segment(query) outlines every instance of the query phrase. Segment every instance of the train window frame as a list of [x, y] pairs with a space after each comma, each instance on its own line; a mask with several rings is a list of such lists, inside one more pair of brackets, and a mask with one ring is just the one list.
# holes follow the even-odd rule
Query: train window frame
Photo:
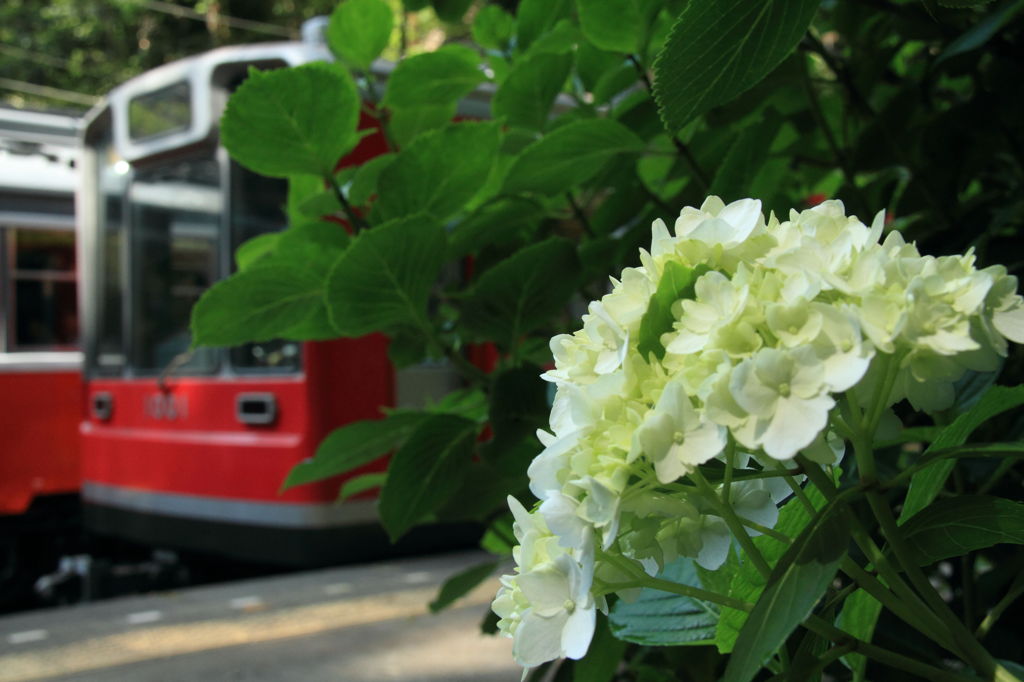
[[[210, 378], [222, 374], [225, 367], [223, 354], [219, 349], [206, 347], [194, 351], [187, 347], [163, 363], [158, 362], [152, 367], [143, 367], [141, 361], [142, 345], [139, 338], [141, 312], [139, 308], [141, 289], [138, 274], [146, 261], [140, 257], [142, 238], [140, 221], [137, 215], [140, 206], [131, 198], [139, 180], [139, 175], [171, 163], [209, 162], [216, 167], [217, 191], [221, 193], [216, 213], [210, 213], [215, 217], [216, 231], [209, 243], [213, 249], [210, 259], [213, 266], [210, 279], [205, 285], [204, 290], [224, 276], [223, 261], [225, 222], [223, 207], [223, 180], [222, 163], [216, 148], [205, 145], [184, 150], [178, 154], [164, 155], [132, 164], [124, 197], [125, 245], [127, 268], [125, 272], [126, 300], [124, 323], [126, 356], [125, 371], [128, 377], [159, 377], [171, 372], [176, 377]], [[202, 353], [206, 360], [199, 368], [189, 365], [196, 353]], [[186, 325], [185, 333], [190, 333]]]
[[[32, 225], [5, 222], [0, 225], [0, 296], [5, 312], [3, 328], [0, 332], [0, 353], [30, 353], [44, 351], [79, 351], [82, 339], [77, 301], [79, 295], [78, 266], [78, 256], [76, 250], [76, 234], [74, 228], [58, 224], [37, 223]], [[40, 282], [45, 288], [55, 289], [58, 284], [71, 285], [72, 338], [65, 341], [35, 343], [21, 342], [22, 335], [19, 331], [19, 303], [18, 284], [23, 282]], [[18, 267], [18, 257], [21, 252], [18, 243], [18, 234], [34, 235], [46, 233], [59, 234], [69, 242], [71, 256], [70, 269], [30, 268]], [[50, 309], [37, 308], [34, 312], [42, 314]], [[55, 296], [51, 312], [56, 312], [57, 300]]]

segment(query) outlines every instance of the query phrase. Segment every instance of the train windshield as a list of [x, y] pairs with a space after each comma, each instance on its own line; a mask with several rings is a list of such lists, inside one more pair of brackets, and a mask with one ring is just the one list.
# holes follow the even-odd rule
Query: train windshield
[[191, 308], [205, 289], [218, 279], [220, 255], [219, 239], [222, 208], [219, 166], [214, 158], [200, 158], [167, 161], [137, 169], [130, 183], [129, 200], [133, 238], [130, 276], [132, 297], [131, 331], [132, 367], [138, 374], [158, 374], [173, 363], [176, 371], [192, 374], [209, 374], [217, 371], [217, 352], [207, 347], [188, 353], [190, 343], [189, 322]]
[[90, 373], [105, 377], [176, 375], [214, 375], [225, 369], [236, 372], [297, 372], [301, 367], [300, 343], [279, 341], [245, 345], [226, 352], [210, 348], [190, 349], [189, 321], [192, 307], [207, 288], [230, 272], [233, 250], [244, 241], [262, 233], [284, 229], [285, 181], [265, 178], [222, 159], [214, 146], [130, 164], [117, 155], [107, 120], [98, 119], [93, 137], [96, 162], [93, 179], [95, 235], [89, 256], [93, 263], [91, 340], [87, 361]]

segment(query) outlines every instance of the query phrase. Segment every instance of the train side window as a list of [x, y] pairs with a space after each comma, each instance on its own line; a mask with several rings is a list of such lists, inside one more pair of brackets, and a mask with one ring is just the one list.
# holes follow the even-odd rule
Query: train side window
[[6, 230], [9, 280], [8, 300], [12, 309], [8, 318], [8, 350], [73, 349], [78, 345], [78, 327], [76, 293], [74, 232], [69, 230], [29, 229], [13, 227]]

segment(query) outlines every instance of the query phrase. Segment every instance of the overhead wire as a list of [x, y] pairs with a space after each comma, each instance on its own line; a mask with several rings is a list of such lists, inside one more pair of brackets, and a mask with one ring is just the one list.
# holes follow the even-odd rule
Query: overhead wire
[[[8, 78], [0, 78], [0, 88], [37, 96], [91, 106], [101, 99], [96, 96]], [[299, 37], [298, 30], [258, 21], [218, 13], [216, 20], [231, 28], [292, 39]], [[186, 19], [207, 23], [208, 19], [207, 15], [194, 9], [161, 0], [137, 0], [136, 5], [144, 9]], [[69, 60], [7, 44], [0, 44], [0, 54], [5, 54], [19, 58], [28, 58], [47, 65], [67, 69]]]
[[37, 96], [70, 102], [87, 106], [93, 106], [100, 98], [96, 96], [28, 82], [0, 77], [0, 88]]
[[[296, 30], [268, 23], [220, 14], [216, 14], [216, 20], [229, 27], [288, 38], [297, 38], [300, 33]], [[207, 15], [194, 9], [161, 0], [137, 0], [136, 5], [154, 11], [205, 23], [209, 20]]]

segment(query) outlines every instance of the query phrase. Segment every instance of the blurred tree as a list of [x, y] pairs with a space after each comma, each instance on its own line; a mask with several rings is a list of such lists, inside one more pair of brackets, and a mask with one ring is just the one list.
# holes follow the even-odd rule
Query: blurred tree
[[[0, 4], [0, 104], [17, 107], [80, 110], [88, 107], [94, 99], [126, 79], [174, 59], [222, 45], [297, 38], [302, 22], [314, 16], [329, 14], [336, 2], [332, 0], [183, 0], [176, 2], [153, 0], [8, 0]], [[413, 43], [439, 24], [431, 16], [415, 20], [418, 31], [407, 39]], [[392, 0], [396, 12], [402, 5], [401, 0]]]

